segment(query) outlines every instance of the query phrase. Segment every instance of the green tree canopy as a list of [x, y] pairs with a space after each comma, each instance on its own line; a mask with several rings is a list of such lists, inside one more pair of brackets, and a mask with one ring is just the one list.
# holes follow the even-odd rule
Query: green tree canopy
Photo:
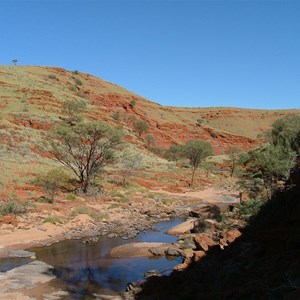
[[210, 143], [208, 142], [203, 141], [199, 140], [193, 140], [189, 142], [184, 146], [183, 150], [183, 154], [187, 159], [188, 157], [192, 169], [191, 186], [193, 185], [194, 177], [195, 172], [196, 170], [204, 159], [209, 156], [214, 154], [213, 153], [213, 149]]
[[123, 135], [121, 131], [117, 131], [102, 123], [98, 123], [89, 121], [91, 122], [83, 122], [79, 123], [74, 126], [59, 126], [53, 133], [53, 139], [45, 145], [47, 150], [48, 150], [54, 159], [71, 170], [76, 176], [82, 190], [86, 193], [93, 178], [100, 173], [104, 171], [105, 166], [115, 161], [115, 152], [119, 147], [121, 143]]
[[274, 145], [281, 145], [284, 147], [288, 147], [290, 148], [298, 154], [300, 154], [300, 115], [290, 115], [284, 118], [276, 120], [273, 125], [272, 128], [271, 133], [272, 141]]

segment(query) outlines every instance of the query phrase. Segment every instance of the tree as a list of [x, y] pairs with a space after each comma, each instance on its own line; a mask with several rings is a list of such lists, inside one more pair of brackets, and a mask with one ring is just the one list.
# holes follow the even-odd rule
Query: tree
[[226, 153], [228, 156], [230, 164], [230, 176], [232, 177], [235, 171], [237, 162], [238, 162], [239, 156], [241, 152], [241, 149], [239, 147], [235, 146], [230, 146], [226, 151]]
[[134, 126], [136, 131], [138, 132], [138, 136], [141, 137], [143, 134], [147, 132], [149, 127], [147, 122], [144, 120], [138, 120], [136, 121]]
[[192, 140], [187, 143], [184, 147], [183, 152], [184, 156], [189, 159], [190, 164], [192, 168], [191, 186], [193, 186], [194, 176], [196, 170], [204, 159], [209, 156], [213, 154], [213, 150], [211, 144], [208, 142], [197, 140]]
[[80, 115], [82, 111], [86, 109], [87, 106], [85, 101], [83, 100], [76, 101], [72, 100], [65, 100], [62, 105], [62, 112], [68, 116], [68, 117], [67, 121], [70, 123], [76, 123], [82, 120]]
[[267, 194], [267, 198], [270, 200], [274, 191], [277, 186], [279, 180], [285, 181], [289, 176], [291, 170], [294, 164], [296, 153], [289, 148], [282, 147], [281, 145], [265, 144], [261, 148], [255, 149], [249, 152], [247, 157], [245, 157], [244, 164], [248, 172], [244, 174], [247, 180], [255, 184], [255, 187], [251, 187], [258, 192], [262, 189], [259, 186], [259, 180], [260, 180]]
[[300, 114], [296, 115], [291, 115], [284, 117], [286, 118], [279, 119], [274, 122], [272, 126], [271, 135], [272, 141], [275, 146], [277, 145], [281, 145], [284, 147], [288, 147], [290, 148], [298, 154], [300, 154]]
[[44, 146], [52, 156], [52, 158], [68, 168], [74, 173], [78, 180], [80, 186], [83, 192], [87, 192], [91, 182], [97, 175], [104, 171], [105, 166], [114, 162], [115, 160], [115, 152], [120, 146], [122, 139], [122, 132], [117, 131], [102, 123], [98, 123], [89, 121], [91, 122], [83, 122], [79, 123], [74, 126], [60, 126], [53, 132], [54, 138]]
[[16, 65], [18, 61], [17, 59], [12, 59], [13, 64]]
[[134, 175], [134, 174], [141, 166], [142, 160], [142, 156], [138, 154], [134, 153], [124, 153], [121, 159], [122, 168], [121, 170], [122, 178], [123, 176], [122, 183], [123, 187], [127, 188], [127, 183], [129, 178]]

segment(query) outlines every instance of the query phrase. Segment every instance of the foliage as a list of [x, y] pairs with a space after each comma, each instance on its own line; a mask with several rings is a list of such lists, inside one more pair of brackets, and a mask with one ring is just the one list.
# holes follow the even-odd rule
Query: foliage
[[44, 219], [44, 223], [58, 224], [62, 224], [63, 223], [61, 219], [60, 220], [59, 216], [53, 215], [54, 216], [49, 216]]
[[18, 60], [16, 59], [12, 59], [12, 62], [15, 66], [17, 64]]
[[85, 214], [88, 215], [96, 221], [100, 221], [104, 219], [108, 219], [109, 217], [109, 215], [105, 212], [99, 212], [95, 210], [88, 206], [81, 206], [74, 208], [71, 214], [72, 217], [75, 217], [81, 214]]
[[196, 170], [204, 159], [209, 156], [213, 155], [213, 150], [211, 144], [208, 142], [197, 140], [191, 140], [193, 141], [189, 141], [184, 147], [183, 150], [183, 154], [187, 159], [188, 157], [192, 169], [191, 186], [193, 185], [194, 175]]
[[121, 167], [122, 165], [121, 172], [123, 180], [122, 179], [122, 184], [125, 188], [127, 186], [127, 182], [130, 177], [134, 175], [141, 166], [142, 160], [142, 156], [138, 154], [134, 153], [124, 153], [121, 159]]
[[112, 113], [111, 116], [114, 120], [118, 122], [122, 121], [122, 115], [120, 111], [116, 111]]
[[152, 148], [155, 144], [155, 138], [152, 136], [154, 135], [148, 134], [145, 138], [146, 145], [148, 149]]
[[149, 127], [148, 123], [144, 120], [138, 120], [134, 123], [134, 127], [135, 129], [138, 133], [139, 137], [140, 137], [145, 133], [147, 132]]
[[68, 120], [67, 120], [69, 123], [78, 122], [81, 120], [80, 113], [84, 110], [85, 110], [87, 106], [85, 101], [83, 100], [78, 101], [70, 100], [65, 100], [62, 105], [62, 112], [68, 116]]
[[266, 192], [268, 199], [271, 199], [274, 191], [277, 188], [279, 180], [285, 182], [289, 177], [291, 169], [294, 167], [296, 159], [296, 155], [299, 154], [300, 136], [300, 115], [291, 115], [275, 121], [270, 132], [264, 136], [268, 137], [269, 142], [260, 147], [240, 156], [240, 160], [246, 168], [246, 171], [243, 175], [242, 185], [247, 186], [254, 195], [264, 190]]
[[50, 79], [57, 79], [56, 75], [54, 74], [49, 74], [48, 77]]
[[134, 125], [136, 122], [136, 117], [133, 115], [128, 115], [125, 120], [126, 124], [129, 126]]
[[215, 131], [211, 131], [210, 134], [211, 137], [213, 138], [217, 138], [218, 136], [218, 135]]
[[70, 200], [71, 201], [76, 200], [76, 196], [72, 193], [68, 193], [65, 198], [67, 199], [65, 200]]
[[49, 197], [49, 203], [53, 203], [54, 202], [54, 198], [57, 193], [61, 188], [70, 189], [71, 186], [69, 182], [70, 182], [70, 178], [69, 176], [64, 170], [60, 169], [53, 169], [51, 170], [45, 174], [41, 174], [36, 178], [35, 183], [40, 186], [41, 186], [44, 191]]
[[133, 108], [136, 106], [136, 101], [135, 100], [131, 100], [129, 103], [130, 107]]
[[259, 199], [251, 199], [247, 201], [246, 201], [242, 204], [239, 207], [239, 212], [238, 210], [239, 216], [239, 217], [243, 219], [257, 215], [261, 208], [265, 203], [266, 202]]
[[235, 171], [237, 163], [238, 163], [240, 152], [241, 154], [241, 149], [239, 147], [235, 146], [231, 146], [226, 150], [226, 154], [228, 155], [230, 166], [230, 176], [232, 177]]
[[115, 162], [115, 151], [120, 147], [123, 135], [121, 131], [117, 131], [102, 123], [92, 122], [83, 122], [79, 123], [74, 126], [60, 126], [53, 132], [54, 138], [45, 144], [46, 150], [51, 154], [53, 159], [65, 166], [73, 172], [78, 180], [80, 187], [85, 194], [88, 190], [89, 186], [96, 176], [103, 172], [105, 167], [106, 166]]
[[11, 199], [11, 200], [4, 202], [0, 204], [0, 215], [6, 215], [13, 214], [17, 215], [22, 214], [27, 212], [28, 208], [28, 203], [21, 203], [19, 200], [15, 199]]
[[77, 78], [76, 80], [75, 78], [75, 85], [78, 86], [82, 86], [83, 84], [81, 80]]
[[290, 115], [284, 118], [276, 120], [273, 125], [272, 127], [271, 134], [272, 140], [274, 145], [280, 145], [286, 148], [290, 148], [298, 154], [300, 154], [300, 116], [299, 114], [297, 115]]
[[199, 119], [198, 117], [197, 122], [196, 124], [200, 126], [201, 125], [204, 123], [204, 119], [200, 118]]
[[253, 150], [248, 153], [248, 157], [244, 156], [244, 164], [246, 167], [247, 172], [244, 173], [244, 180], [248, 180], [252, 185], [252, 191], [260, 192], [264, 188], [267, 194], [267, 197], [270, 199], [276, 187], [279, 180], [285, 181], [289, 176], [290, 171], [294, 164], [295, 157], [295, 153], [289, 148], [285, 148], [279, 145], [275, 146], [271, 144], [267, 144], [260, 148]]
[[165, 155], [166, 159], [170, 161], [178, 161], [182, 156], [183, 150], [183, 146], [181, 145], [177, 145], [173, 144], [166, 150]]

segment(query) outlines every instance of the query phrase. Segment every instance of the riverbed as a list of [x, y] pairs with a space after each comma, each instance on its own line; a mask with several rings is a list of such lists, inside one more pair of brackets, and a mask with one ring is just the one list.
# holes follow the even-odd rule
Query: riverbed
[[[146, 271], [153, 270], [157, 270], [164, 274], [170, 273], [175, 265], [181, 262], [181, 257], [144, 257], [125, 259], [112, 258], [109, 253], [111, 249], [117, 246], [132, 242], [156, 242], [171, 243], [176, 241], [176, 237], [165, 234], [166, 230], [181, 223], [182, 219], [175, 219], [165, 222], [161, 222], [155, 225], [155, 230], [145, 230], [132, 239], [126, 240], [119, 237], [108, 238], [107, 236], [101, 236], [97, 242], [85, 242], [85, 240], [68, 240], [59, 242], [48, 246], [32, 248], [28, 250], [36, 253], [36, 259], [44, 262], [54, 267], [54, 273], [58, 279], [53, 284], [57, 285], [67, 291], [70, 295], [62, 299], [95, 299], [95, 295], [100, 294], [112, 294], [125, 291], [127, 283], [142, 280]], [[2, 263], [4, 269], [6, 265]], [[10, 259], [10, 266], [12, 262]]]

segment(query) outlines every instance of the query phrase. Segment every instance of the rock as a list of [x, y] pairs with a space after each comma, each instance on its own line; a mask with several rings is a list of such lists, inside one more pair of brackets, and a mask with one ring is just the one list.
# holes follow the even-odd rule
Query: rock
[[216, 219], [217, 218], [220, 216], [220, 208], [216, 205], [212, 204], [208, 204], [197, 209], [198, 210], [193, 210], [190, 212], [190, 216], [200, 218], [198, 217], [212, 218]]
[[152, 248], [157, 248], [164, 252], [167, 248], [169, 248], [171, 244], [166, 243], [144, 242], [137, 242], [135, 243], [130, 243], [118, 246], [111, 249], [110, 254], [112, 257], [119, 258], [126, 258], [147, 257], [151, 257], [153, 254], [148, 250]]
[[30, 263], [19, 267], [17, 267], [12, 269], [4, 273], [1, 273], [0, 288], [2, 293], [13, 290], [18, 289], [31, 289], [36, 285], [45, 283], [55, 278], [53, 274], [53, 268], [45, 263], [40, 261], [34, 261]]
[[167, 234], [174, 235], [184, 234], [184, 233], [188, 232], [193, 229], [194, 225], [194, 222], [197, 220], [194, 218], [192, 219], [190, 219], [170, 229], [166, 231]]
[[198, 249], [206, 252], [209, 248], [214, 246], [218, 244], [212, 240], [208, 235], [204, 234], [197, 234], [194, 238], [195, 243]]
[[176, 265], [174, 268], [175, 271], [183, 271], [189, 267], [189, 266], [192, 262], [191, 258], [186, 258], [183, 263]]
[[181, 254], [177, 249], [173, 247], [170, 247], [168, 248], [164, 251], [167, 256], [180, 256]]
[[228, 231], [227, 231], [223, 234], [223, 238], [220, 241], [220, 245], [222, 246], [226, 246], [233, 242], [236, 239], [241, 236], [241, 232], [237, 229], [233, 229]]
[[47, 231], [47, 227], [44, 225], [39, 225], [35, 227], [38, 228], [36, 229], [43, 231]]
[[205, 255], [206, 257], [206, 253], [204, 251], [198, 250], [200, 251], [194, 251], [193, 261], [194, 260], [196, 262], [200, 261]]
[[33, 252], [22, 250], [10, 250], [8, 256], [8, 257], [19, 258], [31, 257], [35, 257], [35, 253]]
[[131, 282], [127, 284], [126, 287], [126, 291], [129, 292], [133, 292], [133, 294], [136, 294], [142, 290], [140, 282]]
[[196, 233], [211, 232], [211, 233], [215, 232], [216, 228], [215, 224], [213, 223], [209, 220], [205, 219], [202, 217], [198, 219], [194, 222], [194, 225], [191, 231], [191, 232]]
[[6, 216], [1, 216], [0, 219], [0, 227], [2, 223], [3, 224], [10, 224], [14, 226], [15, 228], [18, 224], [18, 223], [17, 219], [15, 215], [8, 215]]
[[109, 234], [106, 236], [109, 238], [113, 238], [117, 237], [117, 234], [113, 233]]
[[151, 251], [149, 252], [156, 256], [163, 256], [165, 254], [163, 249], [161, 248], [152, 247], [147, 250]]
[[182, 253], [182, 256], [185, 258], [192, 258], [194, 256], [194, 252], [193, 249], [189, 248], [188, 249], [184, 249]]
[[146, 272], [145, 271], [144, 278], [145, 279], [146, 279], [153, 276], [161, 276], [160, 272], [157, 270], [150, 270]]

